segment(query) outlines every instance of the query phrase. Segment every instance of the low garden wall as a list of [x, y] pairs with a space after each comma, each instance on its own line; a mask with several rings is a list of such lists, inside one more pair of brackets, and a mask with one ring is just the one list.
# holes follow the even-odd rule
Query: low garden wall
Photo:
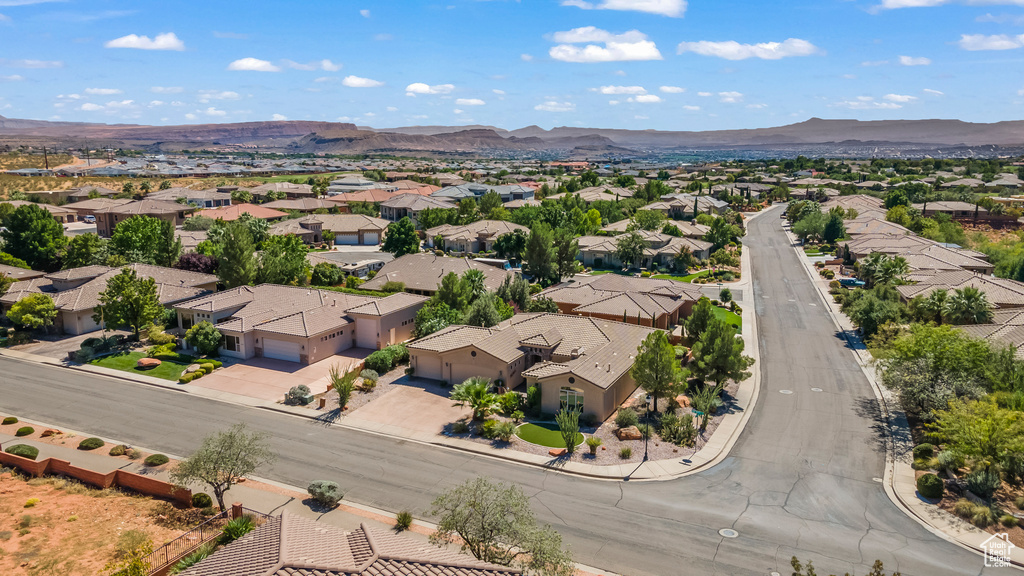
[[115, 470], [105, 474], [72, 465], [70, 462], [54, 458], [48, 458], [37, 461], [0, 451], [0, 464], [17, 468], [29, 475], [38, 477], [48, 474], [65, 476], [102, 489], [117, 487], [128, 489], [145, 495], [173, 500], [184, 506], [191, 506], [191, 490], [179, 488], [168, 482], [121, 470]]

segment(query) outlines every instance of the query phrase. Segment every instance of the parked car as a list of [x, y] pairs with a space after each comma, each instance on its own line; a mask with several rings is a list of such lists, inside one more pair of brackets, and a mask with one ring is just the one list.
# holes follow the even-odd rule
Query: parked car
[[855, 278], [840, 278], [839, 281], [841, 286], [845, 287], [862, 288], [865, 286], [865, 282]]
[[96, 223], [96, 219], [94, 215], [87, 215], [83, 217], [83, 222], [91, 224], [95, 224]]

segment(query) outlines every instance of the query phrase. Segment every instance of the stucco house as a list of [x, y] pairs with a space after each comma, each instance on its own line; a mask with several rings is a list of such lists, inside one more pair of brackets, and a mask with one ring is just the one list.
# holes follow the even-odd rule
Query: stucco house
[[271, 225], [269, 232], [274, 235], [296, 234], [307, 244], [322, 243], [324, 231], [334, 232], [334, 243], [340, 245], [379, 245], [389, 222], [379, 218], [356, 214], [313, 214], [301, 218], [284, 220]]
[[380, 207], [382, 218], [391, 221], [397, 221], [407, 216], [417, 225], [420, 212], [426, 209], [456, 209], [456, 205], [448, 201], [413, 193], [401, 193], [382, 203]]
[[94, 211], [96, 219], [97, 234], [103, 237], [110, 237], [118, 223], [136, 215], [144, 215], [171, 222], [175, 227], [180, 226], [186, 218], [193, 214], [198, 209], [192, 206], [179, 204], [172, 201], [151, 200], [146, 199], [100, 209]]
[[701, 298], [702, 293], [697, 286], [671, 280], [627, 277], [614, 274], [595, 276], [578, 276], [548, 288], [537, 295], [552, 299], [562, 313], [606, 319], [665, 329], [678, 324], [682, 318], [689, 316], [695, 303]]
[[[99, 295], [106, 289], [108, 279], [120, 273], [122, 269], [96, 265], [64, 270], [43, 276], [14, 283], [5, 295], [0, 298], [0, 305], [5, 313], [20, 299], [31, 294], [42, 293], [51, 297], [58, 311], [55, 327], [66, 334], [77, 335], [101, 329], [101, 325], [92, 318], [99, 303]], [[136, 271], [140, 276], [153, 278], [156, 283], [157, 295], [162, 305], [171, 305], [216, 290], [218, 278], [212, 275], [136, 263], [125, 266]]]
[[[696, 258], [707, 259], [710, 254], [711, 243], [693, 238], [671, 236], [655, 232], [637, 231], [647, 246], [640, 260], [629, 265], [648, 269], [652, 264], [669, 265], [684, 247], [689, 249]], [[595, 236], [583, 236], [578, 239], [579, 245], [578, 259], [586, 266], [598, 268], [623, 266], [616, 254], [619, 237]]]
[[529, 228], [511, 222], [499, 220], [482, 220], [464, 225], [443, 225], [432, 228], [425, 231], [425, 242], [428, 247], [435, 248], [435, 239], [441, 237], [444, 249], [460, 252], [483, 252], [492, 250], [494, 242], [498, 237], [519, 230], [525, 233], [529, 233]]
[[178, 303], [175, 307], [183, 331], [204, 320], [214, 324], [225, 338], [219, 351], [222, 355], [244, 359], [262, 357], [311, 364], [353, 347], [379, 349], [411, 339], [416, 311], [427, 301], [425, 297], [402, 293], [380, 298], [299, 287], [265, 284], [256, 286], [243, 286]]
[[469, 258], [459, 258], [439, 256], [432, 254], [418, 253], [420, 254], [408, 254], [386, 263], [371, 280], [360, 286], [368, 290], [381, 290], [386, 282], [393, 281], [402, 282], [410, 293], [431, 296], [436, 292], [443, 277], [450, 273], [460, 276], [469, 269], [480, 270], [484, 275], [484, 285], [490, 291], [497, 290], [510, 273], [497, 267], [479, 263]]
[[523, 385], [540, 387], [543, 412], [554, 413], [567, 406], [595, 416], [601, 420], [607, 419], [638, 387], [630, 373], [638, 346], [654, 329], [619, 322], [573, 315], [544, 313], [540, 314], [520, 314], [492, 328], [482, 328], [462, 325], [452, 326], [409, 344], [410, 362], [417, 377], [459, 383], [471, 377], [484, 377], [511, 389]]

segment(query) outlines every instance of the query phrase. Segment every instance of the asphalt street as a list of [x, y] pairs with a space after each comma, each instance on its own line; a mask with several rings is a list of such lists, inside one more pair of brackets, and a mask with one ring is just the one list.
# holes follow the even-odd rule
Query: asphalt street
[[[418, 517], [428, 517], [430, 501], [443, 490], [478, 474], [517, 483], [531, 496], [538, 517], [558, 528], [579, 562], [624, 574], [788, 574], [790, 556], [814, 561], [819, 573], [866, 573], [874, 559], [882, 559], [887, 569], [918, 576], [1009, 573], [1009, 569], [983, 571], [982, 558], [932, 535], [890, 502], [876, 478], [883, 476], [884, 452], [879, 415], [870, 386], [833, 324], [781, 228], [777, 208], [751, 222], [744, 243], [753, 258], [753, 290], [761, 349], [762, 390], [755, 411], [729, 457], [716, 467], [690, 477], [660, 482], [614, 482], [585, 479], [469, 454], [324, 425], [269, 411], [242, 407], [139, 384], [11, 359], [0, 359], [0, 410], [10, 413], [178, 455], [188, 454], [204, 435], [241, 420], [270, 433], [280, 459], [259, 475], [301, 487], [316, 479], [336, 480], [346, 489], [345, 499], [394, 511], [409, 509]], [[722, 537], [719, 529], [735, 529], [737, 538]]]

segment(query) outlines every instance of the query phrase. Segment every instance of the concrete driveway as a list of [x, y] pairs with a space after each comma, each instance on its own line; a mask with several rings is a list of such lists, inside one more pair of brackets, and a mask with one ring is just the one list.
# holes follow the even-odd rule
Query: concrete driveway
[[289, 389], [302, 384], [306, 385], [315, 393], [324, 391], [328, 384], [330, 367], [336, 364], [343, 373], [358, 365], [373, 351], [368, 349], [352, 348], [332, 357], [310, 365], [265, 358], [253, 358], [248, 360], [235, 362], [206, 376], [192, 382], [194, 386], [231, 393], [268, 401], [281, 401]]
[[438, 385], [404, 377], [394, 383], [398, 385], [391, 391], [352, 412], [347, 416], [350, 424], [358, 426], [357, 421], [381, 425], [369, 427], [376, 430], [387, 430], [392, 428], [439, 434], [443, 431], [444, 426], [462, 418], [473, 415], [470, 408], [453, 406], [449, 394], [450, 390], [441, 388]]

